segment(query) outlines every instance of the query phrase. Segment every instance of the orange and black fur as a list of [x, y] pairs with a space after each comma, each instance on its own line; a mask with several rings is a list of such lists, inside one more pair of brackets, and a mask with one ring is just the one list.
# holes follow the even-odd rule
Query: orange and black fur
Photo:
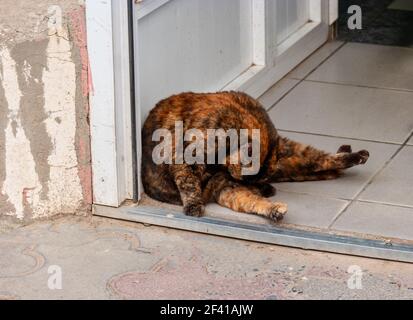
[[[204, 94], [184, 93], [172, 96], [159, 102], [150, 113], [144, 124], [142, 132], [143, 153], [142, 162], [142, 180], [145, 192], [151, 197], [160, 201], [174, 204], [183, 205], [185, 214], [193, 216], [202, 216], [206, 202], [214, 202], [236, 211], [264, 216], [274, 220], [280, 220], [287, 211], [287, 205], [280, 202], [273, 202], [266, 198], [275, 195], [275, 189], [270, 183], [274, 182], [297, 181], [324, 180], [337, 178], [343, 169], [366, 163], [370, 154], [365, 150], [353, 153], [350, 146], [345, 145], [340, 147], [336, 154], [330, 154], [279, 136], [266, 112], [258, 101], [241, 92], [221, 92]], [[241, 176], [241, 164], [185, 164], [155, 164], [152, 158], [152, 151], [159, 142], [151, 140], [155, 129], [164, 128], [174, 132], [176, 121], [182, 121], [184, 131], [193, 128], [206, 132], [207, 129], [237, 129], [260, 129], [260, 170], [255, 176]]]

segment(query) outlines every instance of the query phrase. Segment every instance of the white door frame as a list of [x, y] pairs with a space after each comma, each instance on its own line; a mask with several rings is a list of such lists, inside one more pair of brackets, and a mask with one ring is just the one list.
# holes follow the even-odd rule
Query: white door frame
[[[325, 42], [327, 41], [329, 29], [329, 25], [335, 21], [330, 21], [329, 8], [337, 9], [332, 5], [339, 0], [309, 0], [310, 4], [310, 21], [289, 37], [277, 46], [272, 45], [275, 41], [277, 32], [275, 24], [271, 25], [274, 21], [270, 20], [268, 11], [266, 8], [271, 0], [256, 0], [253, 13], [254, 25], [254, 44], [263, 49], [259, 50], [261, 57], [251, 68], [224, 88], [224, 90], [240, 90], [249, 94], [254, 97], [258, 97], [274, 84], [278, 81]], [[253, 51], [257, 54], [257, 48]], [[261, 27], [256, 29], [257, 24]]]
[[132, 136], [130, 104], [129, 57], [128, 24], [128, 11], [127, 0], [86, 0], [87, 39], [93, 89], [89, 99], [90, 111], [91, 145], [92, 160], [93, 200], [94, 204], [99, 204], [117, 207], [126, 199], [131, 199], [133, 194], [132, 143]]
[[[128, 11], [127, 0], [86, 0], [87, 40], [93, 87], [93, 91], [90, 96], [90, 114], [93, 185], [94, 204], [118, 207], [127, 199], [131, 199], [133, 194], [132, 137], [130, 102]], [[253, 44], [254, 50], [253, 59], [254, 65], [224, 88], [224, 90], [235, 89], [244, 91], [255, 97], [259, 96], [294, 67], [312, 53], [327, 40], [328, 27], [337, 17], [337, 0], [310, 0], [311, 10], [310, 17], [311, 21], [276, 48], [267, 45], [270, 38], [274, 43], [274, 27], [269, 27], [266, 7], [271, 0], [253, 0]], [[172, 0], [144, 0], [134, 6], [134, 21]], [[138, 168], [140, 168], [140, 121], [138, 83], [135, 87], [136, 98], [137, 150]], [[134, 23], [134, 33], [138, 34], [138, 23]], [[135, 43], [135, 60], [138, 51]], [[135, 74], [138, 74], [137, 65], [135, 64]]]

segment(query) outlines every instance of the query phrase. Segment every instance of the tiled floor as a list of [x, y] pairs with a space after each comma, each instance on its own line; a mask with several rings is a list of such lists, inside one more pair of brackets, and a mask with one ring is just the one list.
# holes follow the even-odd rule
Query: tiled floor
[[277, 89], [278, 84], [263, 96], [263, 103], [269, 107], [269, 113], [280, 133], [292, 139], [313, 145], [321, 149], [333, 152], [342, 144], [351, 144], [354, 149], [366, 149], [370, 151], [371, 157], [366, 165], [349, 169], [341, 179], [329, 181], [278, 184], [277, 188], [281, 191], [275, 198], [289, 202], [290, 209], [285, 222], [308, 226], [373, 235], [377, 236], [413, 240], [413, 49], [363, 44], [335, 42], [326, 45], [289, 74], [284, 81], [298, 80], [288, 92], [280, 100]]
[[349, 84], [357, 86], [365, 86], [379, 88], [385, 88], [403, 90], [413, 90], [413, 57], [411, 48], [394, 47], [371, 44], [348, 43], [335, 53], [333, 58], [327, 61], [308, 77], [308, 80], [345, 84]]
[[[289, 210], [280, 226], [336, 233], [385, 240], [413, 243], [413, 49], [364, 44], [346, 43], [337, 41], [326, 44], [259, 98], [268, 111], [280, 134], [295, 140], [332, 153], [336, 152], [339, 146], [350, 143], [354, 150], [368, 149], [371, 156], [366, 164], [349, 169], [338, 180], [276, 184], [277, 193], [273, 200], [287, 202]], [[262, 225], [264, 229], [272, 222], [258, 216], [238, 213], [215, 204], [208, 204], [206, 210], [207, 217]], [[181, 211], [181, 207], [162, 204], [146, 197], [142, 205]]]
[[293, 139], [334, 153], [341, 144], [351, 144], [354, 149], [368, 149], [371, 155], [367, 164], [349, 170], [339, 180], [296, 183], [281, 183], [276, 185], [278, 192], [274, 199], [288, 203], [289, 207], [284, 223], [343, 232], [363, 234], [385, 239], [394, 238], [413, 241], [413, 49], [364, 44], [333, 42], [321, 48], [260, 98], [281, 134]]

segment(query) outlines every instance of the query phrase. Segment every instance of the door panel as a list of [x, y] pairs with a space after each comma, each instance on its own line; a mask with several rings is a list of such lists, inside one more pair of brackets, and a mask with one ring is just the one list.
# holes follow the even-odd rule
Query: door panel
[[[261, 37], [264, 39], [265, 55], [265, 66], [261, 68], [254, 66], [238, 78], [238, 79], [224, 88], [227, 90], [240, 90], [246, 92], [254, 97], [258, 97], [276, 82], [283, 77], [324, 43], [327, 41], [329, 29], [329, 0], [255, 0], [254, 4], [262, 3], [264, 6], [264, 15], [260, 18], [265, 20], [265, 35]], [[257, 33], [262, 32], [261, 28], [253, 29], [254, 39]], [[253, 20], [254, 26], [260, 26], [260, 20]], [[258, 13], [253, 16], [260, 17]]]
[[140, 123], [145, 120], [148, 113], [158, 101], [171, 95], [185, 91], [204, 92], [224, 90], [241, 90], [256, 98], [312, 53], [326, 41], [328, 36], [328, 12], [329, 0], [169, 0], [144, 0], [135, 7], [135, 31], [138, 90]]
[[296, 31], [303, 26], [309, 21], [309, 4], [308, 0], [278, 0], [270, 5], [270, 9], [275, 17], [276, 15], [276, 43], [279, 44], [281, 43]]
[[138, 20], [139, 71], [141, 114], [144, 121], [148, 112], [159, 100], [172, 94], [184, 91], [216, 91], [222, 88], [251, 66], [252, 62], [252, 17], [251, 6], [252, 0], [171, 0]]

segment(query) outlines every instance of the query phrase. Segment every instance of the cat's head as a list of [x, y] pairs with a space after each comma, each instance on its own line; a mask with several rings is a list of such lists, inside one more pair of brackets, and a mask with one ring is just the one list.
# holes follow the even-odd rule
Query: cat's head
[[268, 157], [268, 148], [267, 143], [262, 141], [259, 137], [252, 137], [249, 142], [243, 145], [235, 151], [235, 158], [239, 160], [235, 162], [231, 160], [234, 155], [234, 153], [232, 153], [227, 157], [226, 164], [228, 171], [234, 179], [246, 181], [254, 181], [258, 179], [262, 175], [262, 171], [264, 167], [266, 161]]

